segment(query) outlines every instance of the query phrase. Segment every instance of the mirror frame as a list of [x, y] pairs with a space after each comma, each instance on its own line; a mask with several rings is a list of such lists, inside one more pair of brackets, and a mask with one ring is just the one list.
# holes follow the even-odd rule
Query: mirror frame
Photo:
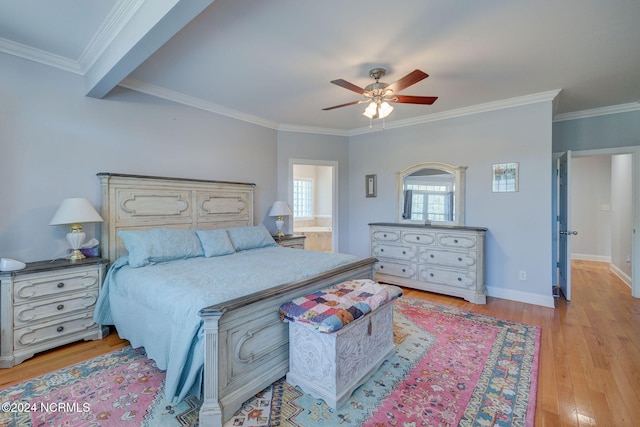
[[439, 162], [428, 162], [418, 164], [397, 172], [397, 191], [398, 195], [397, 202], [397, 218], [399, 223], [409, 223], [424, 224], [424, 221], [409, 220], [402, 217], [404, 206], [404, 178], [412, 174], [421, 169], [437, 169], [455, 175], [455, 216], [453, 221], [433, 221], [432, 223], [437, 224], [464, 225], [465, 217], [465, 178], [467, 166], [455, 166]]

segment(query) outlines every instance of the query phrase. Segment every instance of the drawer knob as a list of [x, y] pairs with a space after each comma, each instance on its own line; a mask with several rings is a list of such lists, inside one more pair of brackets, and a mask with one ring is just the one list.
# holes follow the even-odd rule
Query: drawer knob
[[462, 280], [462, 278], [460, 277], [458, 277], [458, 281], [461, 282]]
[[403, 250], [402, 253], [404, 256], [406, 253], [406, 251]]
[[420, 236], [416, 236], [416, 240], [420, 240]]
[[382, 248], [381, 247], [380, 252], [384, 252], [384, 249]]
[[434, 254], [430, 254], [430, 256], [431, 258], [435, 258]]
[[384, 265], [382, 265], [381, 264], [380, 269], [383, 269], [384, 267]]
[[58, 331], [56, 332], [61, 332], [65, 329], [64, 328], [63, 326], [59, 326], [56, 330]]
[[460, 257], [458, 257], [458, 261], [462, 262], [462, 258]]
[[63, 288], [65, 286], [64, 282], [60, 282], [57, 284], [57, 288]]
[[57, 310], [62, 310], [64, 309], [64, 305], [63, 304], [59, 304], [57, 307]]
[[458, 244], [456, 243], [458, 243], [458, 239], [454, 239], [454, 243]]
[[434, 277], [434, 274], [432, 273], [430, 273], [430, 277]]
[[383, 234], [383, 237], [386, 238], [387, 236], [387, 234]]
[[402, 272], [406, 272], [406, 269], [404, 268], [403, 267]]

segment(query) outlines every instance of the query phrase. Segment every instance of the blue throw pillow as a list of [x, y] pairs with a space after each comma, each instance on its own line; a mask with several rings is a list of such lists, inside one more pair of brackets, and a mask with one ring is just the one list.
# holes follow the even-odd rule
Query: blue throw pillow
[[263, 224], [255, 226], [237, 227], [227, 229], [231, 241], [236, 251], [246, 250], [272, 246], [277, 246], [277, 244], [269, 232]]
[[203, 248], [205, 257], [212, 257], [226, 255], [234, 253], [236, 252], [228, 234], [226, 229], [214, 229], [212, 230], [197, 230], [196, 232], [199, 238]]
[[119, 230], [118, 234], [124, 243], [129, 255], [129, 265], [133, 267], [141, 267], [152, 263], [203, 256], [204, 252], [198, 237], [193, 230], [170, 229], [164, 228], [156, 228], [147, 230]]

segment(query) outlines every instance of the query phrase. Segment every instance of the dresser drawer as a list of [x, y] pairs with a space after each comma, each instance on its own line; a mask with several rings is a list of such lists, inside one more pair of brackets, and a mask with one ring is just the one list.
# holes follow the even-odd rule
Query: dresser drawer
[[14, 334], [14, 350], [19, 350], [31, 346], [37, 345], [45, 341], [54, 340], [73, 334], [85, 332], [91, 329], [95, 329], [98, 327], [93, 320], [93, 311], [90, 311], [69, 316], [62, 320], [45, 322], [33, 326], [17, 329]]
[[422, 268], [419, 273], [419, 280], [436, 284], [457, 288], [461, 288], [465, 289], [470, 288], [475, 288], [476, 284], [475, 273], [455, 270], [448, 270], [433, 268]]
[[54, 299], [40, 300], [16, 305], [14, 309], [14, 327], [17, 328], [30, 324], [37, 323], [52, 318], [60, 316], [65, 316], [71, 313], [93, 309], [97, 300], [98, 294], [98, 290], [89, 292], [70, 295], [68, 299]]
[[417, 253], [416, 248], [411, 246], [399, 246], [379, 244], [374, 244], [372, 247], [372, 256], [379, 257], [383, 257], [396, 259], [401, 260], [414, 261], [416, 257]]
[[443, 247], [451, 248], [468, 249], [476, 248], [477, 244], [477, 240], [476, 235], [459, 234], [451, 233], [438, 233], [438, 244]]
[[72, 272], [56, 274], [33, 275], [31, 278], [23, 280], [16, 280], [14, 287], [14, 300], [16, 304], [38, 298], [45, 298], [72, 291], [86, 291], [98, 289], [99, 277], [99, 272], [95, 269], [89, 270], [75, 270]]
[[398, 230], [376, 230], [372, 232], [371, 237], [373, 241], [384, 242], [401, 242], [401, 232]]
[[393, 262], [379, 261], [375, 264], [375, 270], [377, 273], [395, 276], [405, 278], [416, 278], [416, 269], [413, 265], [409, 264], [395, 263]]
[[425, 232], [421, 231], [417, 232], [411, 231], [405, 231], [403, 234], [403, 241], [406, 243], [425, 245], [434, 245], [436, 242], [436, 232]]
[[477, 259], [477, 255], [474, 251], [464, 252], [459, 252], [440, 249], [429, 249], [425, 248], [420, 250], [419, 257], [419, 263], [460, 268], [466, 270], [475, 270]]

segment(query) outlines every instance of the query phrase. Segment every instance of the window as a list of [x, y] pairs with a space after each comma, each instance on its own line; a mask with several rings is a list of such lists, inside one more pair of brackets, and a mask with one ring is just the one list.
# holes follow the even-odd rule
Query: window
[[293, 179], [293, 208], [294, 218], [312, 218], [312, 181], [307, 179]]

